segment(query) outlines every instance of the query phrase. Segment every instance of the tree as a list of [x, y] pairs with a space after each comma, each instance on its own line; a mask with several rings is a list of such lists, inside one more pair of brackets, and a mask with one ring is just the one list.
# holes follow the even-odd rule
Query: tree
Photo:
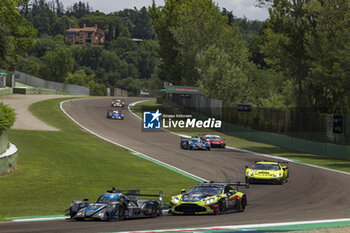
[[199, 72], [202, 78], [200, 82], [200, 87], [204, 94], [209, 97], [226, 101], [232, 103], [237, 103], [241, 102], [246, 103], [256, 103], [256, 101], [253, 97], [253, 87], [250, 82], [254, 79], [252, 75], [255, 69], [254, 65], [248, 61], [248, 50], [240, 37], [239, 30], [236, 26], [235, 30], [231, 30], [231, 28], [227, 28], [221, 35], [217, 42], [204, 51], [198, 56]]
[[314, 29], [306, 35], [307, 51], [310, 61], [310, 66], [309, 79], [307, 85], [310, 98], [312, 98], [310, 101], [315, 109], [320, 109], [324, 112], [335, 113], [344, 113], [349, 112], [350, 108], [350, 71], [349, 67], [350, 61], [350, 47], [349, 43], [350, 39], [350, 0], [326, 0], [324, 1], [314, 1], [309, 4], [306, 9], [308, 13], [313, 20], [314, 25]]
[[3, 43], [0, 47], [0, 59], [4, 61], [5, 59], [7, 62], [12, 61], [16, 61], [18, 58], [18, 54], [26, 50], [32, 45], [34, 36], [36, 35], [36, 31], [28, 22], [23, 16], [21, 16], [17, 8], [25, 1], [19, 0], [0, 0], [0, 29], [2, 33], [0, 33], [0, 39]]
[[185, 1], [185, 3], [181, 5], [178, 16], [176, 25], [169, 28], [178, 45], [176, 48], [178, 52], [178, 57], [180, 65], [177, 72], [181, 72], [182, 84], [189, 85], [195, 85], [200, 78], [198, 71], [197, 55], [201, 53], [217, 42], [221, 35], [225, 30], [225, 28], [230, 28], [227, 24], [227, 17], [223, 17], [217, 5], [211, 0], [198, 0], [194, 1]]
[[69, 84], [73, 84], [88, 87], [90, 90], [90, 95], [100, 96], [104, 96], [106, 92], [106, 89], [104, 85], [102, 84], [96, 83], [94, 79], [95, 77], [95, 75], [93, 74], [89, 75], [85, 73], [84, 69], [80, 69], [73, 73], [69, 73], [66, 79], [65, 78], [65, 83]]
[[5, 56], [6, 57], [9, 39], [8, 38], [8, 32], [4, 27], [0, 26], [0, 67], [6, 65], [1, 63], [5, 60]]
[[116, 12], [113, 14], [117, 15], [123, 19], [125, 25], [130, 33], [132, 38], [149, 39], [153, 39], [154, 37], [154, 33], [151, 22], [151, 18], [149, 13], [145, 6], [143, 7], [139, 10], [135, 9], [137, 8], [131, 9], [125, 9], [122, 11]]
[[72, 56], [72, 52], [67, 48], [63, 47], [59, 48], [55, 51], [47, 51], [42, 60], [45, 66], [42, 68], [41, 73], [41, 77], [44, 77], [45, 80], [50, 80], [58, 82], [64, 82], [65, 79], [68, 73], [72, 71], [73, 68], [74, 60]]
[[152, 18], [152, 24], [154, 29], [156, 33], [156, 37], [160, 46], [159, 53], [161, 58], [160, 63], [158, 67], [158, 77], [162, 80], [169, 81], [175, 84], [181, 84], [182, 78], [179, 67], [180, 67], [179, 61], [178, 57], [179, 53], [177, 49], [178, 44], [172, 32], [171, 33], [171, 28], [177, 26], [177, 19], [179, 15], [180, 7], [184, 0], [167, 0], [163, 8], [157, 8], [154, 1], [150, 10], [150, 14]]
[[62, 34], [60, 35], [65, 35], [67, 29], [68, 30], [70, 28], [77, 28], [78, 26], [78, 21], [74, 16], [70, 17], [63, 15], [63, 16], [57, 19], [51, 26], [51, 34], [53, 35]]
[[297, 93], [295, 97], [297, 107], [308, 107], [316, 111], [332, 113], [349, 111], [349, 89], [350, 85], [348, 77], [350, 73], [348, 68], [350, 60], [349, 53], [349, 46], [347, 42], [350, 38], [350, 32], [349, 28], [350, 24], [349, 16], [350, 0], [310, 0], [290, 1], [282, 0], [258, 0], [262, 3], [270, 4], [270, 17], [266, 22], [266, 28], [264, 32], [265, 41], [261, 50], [264, 54], [266, 63], [273, 68], [282, 71], [292, 82], [289, 86], [296, 87]]
[[297, 86], [297, 106], [307, 106], [312, 107], [306, 93], [305, 84], [307, 81], [309, 70], [309, 60], [306, 47], [306, 34], [311, 30], [313, 26], [307, 13], [305, 7], [311, 0], [290, 1], [284, 0], [268, 0], [259, 2], [272, 3], [270, 10], [269, 8], [270, 17], [266, 22], [267, 27], [264, 31], [264, 35], [266, 36], [266, 41], [262, 48], [262, 52], [267, 56], [265, 60], [267, 64], [278, 70], [282, 70], [285, 74], [287, 76], [293, 79]]

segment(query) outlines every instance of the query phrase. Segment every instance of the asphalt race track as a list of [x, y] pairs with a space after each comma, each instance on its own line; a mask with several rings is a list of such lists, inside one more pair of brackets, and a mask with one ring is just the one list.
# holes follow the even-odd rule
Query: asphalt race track
[[[21, 223], [9, 222], [0, 224], [0, 232], [106, 232], [146, 230], [199, 227], [248, 224], [330, 219], [345, 218], [350, 217], [350, 176], [343, 174], [293, 163], [289, 163], [290, 173], [290, 181], [283, 185], [251, 185], [250, 189], [240, 188], [247, 194], [248, 204], [245, 212], [215, 216], [170, 216], [166, 215], [161, 218], [128, 220], [117, 222], [110, 222], [88, 221], [83, 222], [69, 221], [60, 221], [22, 222]], [[235, 152], [228, 149], [213, 149], [209, 151], [190, 151], [180, 149], [179, 144], [180, 137], [166, 132], [141, 132], [141, 121], [129, 112], [126, 106], [123, 111], [125, 117], [123, 121], [106, 119], [106, 112], [113, 98], [98, 98], [96, 99], [85, 99], [68, 102], [63, 105], [64, 109], [76, 120], [85, 127], [104, 137], [191, 173], [208, 180], [223, 181], [244, 181], [245, 165], [251, 165], [255, 161], [264, 158], [250, 154]], [[127, 98], [127, 103], [135, 102], [141, 98]]]

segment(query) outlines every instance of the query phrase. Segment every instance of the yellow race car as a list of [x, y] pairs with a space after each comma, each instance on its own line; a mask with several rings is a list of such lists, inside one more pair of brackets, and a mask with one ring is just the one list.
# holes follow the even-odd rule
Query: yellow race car
[[111, 104], [112, 107], [124, 107], [125, 106], [125, 102], [123, 100], [117, 99], [118, 100], [113, 100]]
[[238, 186], [244, 186], [249, 187], [249, 185], [243, 182], [229, 183], [219, 183], [209, 182], [207, 183], [202, 183], [194, 186], [187, 192], [183, 189], [181, 194], [176, 196], [172, 197], [169, 205], [170, 209], [169, 213], [174, 215], [197, 214], [217, 214], [235, 212], [243, 212], [247, 204], [247, 198], [245, 194], [238, 191]]
[[288, 164], [288, 162], [284, 162], [264, 161], [258, 161], [251, 167], [246, 166], [246, 170], [245, 174], [246, 178], [246, 182], [251, 184], [254, 183], [264, 183], [283, 184], [283, 183], [288, 181], [289, 175], [289, 171], [288, 167], [283, 164]]

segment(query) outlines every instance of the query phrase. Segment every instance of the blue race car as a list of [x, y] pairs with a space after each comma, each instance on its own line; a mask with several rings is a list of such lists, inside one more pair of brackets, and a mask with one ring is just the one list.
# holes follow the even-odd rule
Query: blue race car
[[181, 138], [180, 146], [182, 149], [195, 150], [211, 150], [211, 146], [210, 142], [206, 141], [199, 137], [193, 137], [189, 139], [187, 138]]
[[115, 110], [111, 111], [107, 111], [107, 118], [110, 119], [116, 119], [123, 120], [124, 118], [124, 116], [122, 112], [120, 111]]
[[[96, 202], [97, 203], [88, 204], [88, 199], [84, 199], [83, 201], [76, 200], [72, 202], [71, 207], [67, 210], [69, 219], [74, 220], [106, 220], [110, 221], [117, 220], [122, 220], [128, 218], [152, 217], [162, 216], [162, 192], [158, 195], [144, 194], [140, 194], [139, 190], [124, 190], [124, 191], [113, 188], [112, 190], [107, 191], [107, 193], [101, 195]], [[159, 197], [159, 201], [153, 200], [137, 200], [137, 196], [142, 196]]]

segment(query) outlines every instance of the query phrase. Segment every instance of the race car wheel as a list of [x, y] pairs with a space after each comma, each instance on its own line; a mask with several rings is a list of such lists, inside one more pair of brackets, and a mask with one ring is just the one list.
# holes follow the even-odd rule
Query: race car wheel
[[157, 212], [158, 208], [156, 204], [151, 206], [153, 207], [152, 208], [150, 216], [151, 218], [155, 218], [157, 216]]
[[243, 196], [241, 203], [241, 212], [243, 212], [244, 211], [247, 204], [247, 200], [246, 196]]
[[236, 201], [234, 209], [238, 212], [242, 212], [244, 211], [247, 204], [247, 200], [245, 194], [240, 200], [236, 199]]
[[71, 220], [77, 213], [78, 212], [73, 212], [72, 208], [71, 206], [69, 210], [70, 218]]
[[209, 147], [205, 148], [209, 151], [212, 149]]
[[216, 214], [220, 214], [219, 215], [223, 213], [224, 211], [224, 205], [222, 201], [219, 201], [218, 206], [219, 204], [219, 212]]
[[117, 216], [117, 220], [120, 221], [124, 219], [125, 217], [125, 207], [122, 205], [120, 205], [118, 211]]

